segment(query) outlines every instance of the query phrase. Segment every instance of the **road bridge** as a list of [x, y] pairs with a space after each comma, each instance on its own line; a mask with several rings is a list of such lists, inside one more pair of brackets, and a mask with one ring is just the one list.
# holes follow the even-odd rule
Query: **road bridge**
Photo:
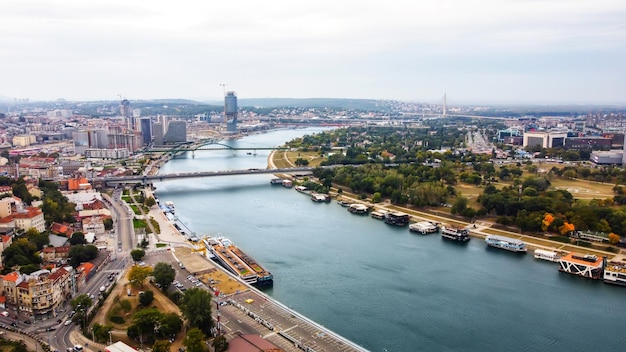
[[216, 171], [188, 172], [167, 174], [147, 175], [113, 176], [115, 177], [96, 177], [89, 179], [90, 183], [97, 184], [111, 185], [126, 184], [135, 184], [139, 183], [148, 184], [156, 181], [160, 182], [169, 180], [189, 178], [227, 176], [257, 174], [276, 174], [299, 173], [310, 173], [316, 168], [312, 167], [295, 167], [293, 168], [261, 169], [232, 170]]

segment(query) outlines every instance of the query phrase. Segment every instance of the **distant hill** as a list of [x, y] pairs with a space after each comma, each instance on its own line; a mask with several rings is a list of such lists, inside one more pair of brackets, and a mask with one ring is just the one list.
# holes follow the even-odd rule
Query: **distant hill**
[[316, 108], [324, 108], [324, 107], [341, 109], [374, 110], [383, 109], [380, 100], [364, 99], [348, 99], [326, 98], [253, 98], [251, 99], [238, 99], [238, 105], [244, 107], [262, 107], [269, 108], [273, 107]]

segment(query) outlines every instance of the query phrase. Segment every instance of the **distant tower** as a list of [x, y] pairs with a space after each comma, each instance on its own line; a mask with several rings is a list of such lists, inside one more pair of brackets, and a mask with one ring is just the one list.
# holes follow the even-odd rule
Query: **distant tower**
[[442, 116], [444, 118], [446, 118], [447, 112], [447, 106], [446, 97], [446, 93], [444, 93], [443, 99]]
[[126, 118], [128, 131], [129, 130], [134, 131], [135, 129], [135, 118], [132, 111], [130, 106], [130, 102], [126, 99], [123, 99], [120, 103], [120, 115]]
[[225, 119], [227, 122], [227, 132], [232, 133], [237, 133], [237, 109], [238, 111], [237, 102], [237, 98], [234, 91], [230, 91], [226, 93], [225, 100], [225, 108], [224, 106]]
[[143, 145], [149, 145], [152, 141], [153, 134], [152, 127], [152, 122], [151, 118], [147, 117], [143, 117], [145, 118], [140, 118], [140, 124], [142, 140]]

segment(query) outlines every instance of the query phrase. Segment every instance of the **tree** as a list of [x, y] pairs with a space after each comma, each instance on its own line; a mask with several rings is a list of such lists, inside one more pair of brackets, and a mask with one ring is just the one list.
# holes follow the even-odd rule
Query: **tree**
[[152, 352], [170, 352], [171, 344], [168, 340], [157, 340], [152, 347]]
[[155, 282], [161, 285], [162, 291], [166, 291], [175, 278], [176, 273], [174, 268], [169, 264], [164, 262], [160, 262], [155, 265], [153, 273], [154, 278]]
[[183, 322], [181, 318], [178, 314], [174, 313], [168, 313], [164, 314], [160, 321], [159, 335], [163, 337], [169, 337], [174, 336], [180, 332], [183, 326]]
[[139, 295], [139, 304], [145, 307], [149, 306], [153, 301], [154, 299], [154, 295], [153, 291], [149, 290], [145, 291]]
[[147, 198], [146, 198], [143, 204], [149, 208], [154, 207], [152, 206], [156, 205], [156, 200], [151, 196]]
[[181, 300], [181, 311], [191, 327], [199, 328], [205, 334], [209, 336], [214, 325], [211, 313], [212, 309], [210, 292], [196, 288], [192, 288], [185, 291]]
[[456, 200], [451, 209], [451, 213], [454, 214], [464, 214], [462, 213], [466, 210], [468, 203], [468, 199], [464, 197], [460, 196]]
[[113, 224], [114, 224], [112, 219], [110, 218], [105, 218], [103, 221], [103, 223], [106, 231], [107, 230], [111, 230], [113, 228]]
[[204, 345], [205, 335], [200, 329], [196, 328], [191, 328], [187, 333], [186, 337], [184, 338], [183, 343], [186, 348], [187, 352], [203, 352], [205, 348]]
[[144, 282], [147, 277], [151, 275], [152, 271], [152, 268], [147, 266], [142, 266], [134, 265], [130, 270], [128, 276], [129, 281], [133, 287], [143, 287]]
[[86, 313], [88, 309], [93, 303], [90, 297], [86, 294], [82, 294], [77, 297], [70, 302], [72, 308], [76, 313], [72, 320], [79, 326], [86, 327]]
[[228, 349], [228, 342], [225, 337], [225, 336], [220, 334], [215, 337], [212, 344], [213, 347], [215, 352], [226, 352]]
[[92, 327], [92, 331], [94, 339], [97, 342], [107, 342], [109, 338], [109, 332], [111, 332], [113, 328], [111, 325], [101, 325], [97, 323], [95, 323]]
[[141, 261], [145, 255], [145, 251], [142, 249], [135, 249], [131, 251], [130, 254], [132, 258], [135, 262]]
[[614, 245], [618, 243], [621, 239], [622, 238], [618, 235], [614, 233], [610, 233], [608, 236], [609, 243], [613, 244]]
[[40, 250], [50, 243], [48, 234], [46, 232], [42, 232], [40, 233], [37, 229], [33, 228], [31, 228], [26, 232], [26, 236], [29, 240], [30, 241], [36, 245], [38, 250]]
[[301, 158], [297, 158], [299, 159], [296, 159], [294, 163], [295, 163], [296, 166], [307, 166], [309, 163], [309, 161], [305, 159]]
[[98, 250], [96, 246], [90, 245], [75, 245], [70, 248], [68, 255], [69, 259], [69, 264], [75, 268], [79, 265], [84, 262], [88, 262], [94, 259], [98, 256]]
[[87, 242], [83, 233], [81, 232], [74, 232], [71, 237], [69, 241], [70, 241], [70, 245], [86, 244]]

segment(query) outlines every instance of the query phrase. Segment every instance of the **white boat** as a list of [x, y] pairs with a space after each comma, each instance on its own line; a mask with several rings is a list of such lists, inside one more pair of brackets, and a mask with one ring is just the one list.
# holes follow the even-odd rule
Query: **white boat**
[[469, 231], [470, 230], [451, 227], [443, 227], [441, 233], [442, 238], [445, 239], [462, 242], [466, 242], [470, 240]]
[[357, 203], [353, 203], [355, 204], [350, 204], [348, 208], [348, 211], [354, 214], [367, 214], [368, 210], [368, 208], [366, 205]]
[[371, 212], [371, 217], [377, 219], [382, 220], [388, 212], [388, 211], [381, 209], [382, 210], [378, 210]]
[[520, 240], [502, 236], [494, 235], [488, 235], [485, 240], [486, 240], [488, 246], [507, 250], [513, 252], [527, 252], [526, 244]]
[[608, 262], [605, 267], [603, 277], [605, 283], [609, 283], [619, 285], [626, 286], [626, 263], [618, 262]]
[[409, 230], [412, 232], [416, 232], [421, 234], [425, 234], [434, 233], [438, 231], [439, 231], [439, 226], [428, 221], [421, 221], [419, 222], [413, 223], [409, 225]]
[[558, 262], [559, 258], [561, 257], [559, 253], [552, 251], [544, 250], [540, 249], [536, 249], [535, 251], [534, 249], [534, 258], [553, 262]]

